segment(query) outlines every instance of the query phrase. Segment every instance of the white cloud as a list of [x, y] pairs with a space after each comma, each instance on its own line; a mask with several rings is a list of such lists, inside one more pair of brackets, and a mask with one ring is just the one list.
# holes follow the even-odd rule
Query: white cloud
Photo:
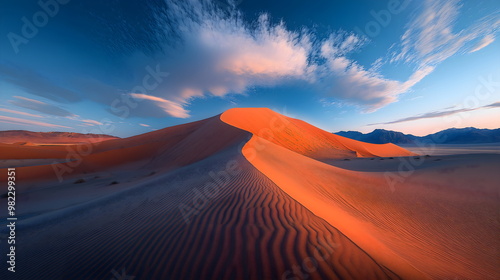
[[[173, 46], [166, 46], [166, 56], [145, 59], [143, 65], [149, 65], [154, 61], [160, 61], [162, 70], [172, 74], [148, 94], [161, 98], [161, 100], [141, 96], [157, 105], [162, 107], [162, 111], [168, 115], [176, 117], [189, 117], [188, 111], [183, 109], [195, 98], [210, 96], [224, 97], [230, 94], [245, 94], [249, 88], [257, 86], [275, 86], [291, 79], [306, 81], [312, 75], [313, 69], [308, 60], [312, 52], [312, 45], [308, 34], [293, 32], [287, 29], [284, 23], [271, 24], [267, 15], [262, 15], [254, 25], [246, 24], [237, 10], [221, 11], [208, 1], [186, 0], [188, 1], [166, 1], [169, 7], [167, 17], [169, 24], [168, 30], [177, 36], [180, 43]], [[138, 111], [146, 110], [147, 104], [141, 105]]]
[[82, 122], [83, 122], [87, 125], [92, 125], [90, 126], [98, 125], [102, 125], [104, 124], [98, 121], [92, 120], [82, 120]]
[[12, 110], [8, 109], [0, 108], [0, 111], [9, 113], [22, 115], [27, 116], [38, 118], [44, 118], [43, 116], [37, 115], [32, 114], [20, 111]]
[[479, 42], [476, 45], [470, 52], [470, 53], [478, 51], [482, 49], [495, 41], [495, 37], [493, 35], [489, 34], [488, 34]]
[[9, 103], [16, 106], [28, 109], [46, 114], [51, 115], [65, 117], [70, 117], [75, 115], [66, 110], [55, 105], [49, 104], [41, 101], [28, 98], [19, 96], [12, 96], [16, 99], [12, 100], [9, 100]]
[[[417, 83], [433, 71], [433, 67], [423, 67], [418, 69], [411, 75], [407, 81], [402, 82], [385, 78], [377, 72], [380, 65], [380, 61], [375, 61], [375, 66], [368, 70], [346, 56], [348, 52], [354, 49], [353, 44], [359, 46], [361, 40], [352, 39], [354, 35], [348, 35], [346, 40], [342, 40], [342, 37], [331, 37], [322, 44], [320, 55], [326, 59], [326, 63], [319, 68], [323, 68], [321, 72], [322, 79], [331, 84], [327, 92], [329, 96], [343, 99], [353, 104], [357, 104], [362, 106], [366, 112], [372, 112], [386, 105], [397, 101], [399, 95], [406, 92]], [[345, 42], [351, 42], [347, 45]]]
[[146, 100], [152, 102], [159, 107], [166, 113], [174, 117], [181, 118], [185, 118], [189, 117], [189, 111], [185, 110], [181, 104], [168, 100], [158, 97], [149, 95], [132, 93], [131, 96], [137, 99], [142, 100]]
[[[493, 34], [500, 26], [500, 20], [498, 13], [494, 13], [478, 20], [462, 30], [454, 30], [455, 23], [460, 14], [459, 13], [461, 6], [458, 0], [445, 1], [425, 0], [423, 11], [414, 19], [410, 21], [405, 32], [401, 38], [401, 43], [395, 47], [398, 49], [392, 53], [391, 62], [402, 61], [419, 65], [435, 65], [460, 52], [466, 51], [470, 47], [470, 43], [480, 38], [485, 37], [486, 41], [482, 43], [480, 41], [479, 46], [493, 39]], [[477, 46], [471, 51], [477, 50]]]
[[59, 125], [44, 122], [29, 120], [19, 118], [3, 116], [0, 116], [0, 122], [18, 125], [33, 126], [38, 126], [58, 128], [70, 128], [70, 127]]

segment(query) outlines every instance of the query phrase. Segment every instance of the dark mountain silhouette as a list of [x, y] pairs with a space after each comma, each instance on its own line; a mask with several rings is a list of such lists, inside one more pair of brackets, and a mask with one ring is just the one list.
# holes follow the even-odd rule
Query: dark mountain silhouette
[[381, 129], [377, 129], [372, 132], [365, 134], [355, 131], [341, 131], [334, 134], [365, 142], [377, 144], [391, 143], [398, 144], [412, 144], [418, 142], [432, 142], [438, 144], [469, 144], [492, 143], [500, 142], [500, 129], [479, 129], [471, 127], [465, 128], [451, 128], [436, 133], [421, 137], [409, 134], [404, 134], [399, 132]]

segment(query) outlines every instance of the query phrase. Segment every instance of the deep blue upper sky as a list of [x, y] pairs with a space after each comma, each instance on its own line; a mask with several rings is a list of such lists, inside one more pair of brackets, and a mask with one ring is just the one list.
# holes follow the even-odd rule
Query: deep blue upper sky
[[101, 133], [128, 136], [213, 116], [233, 107], [268, 107], [284, 114], [302, 119], [329, 131], [354, 130], [369, 132], [377, 127], [422, 135], [446, 128], [471, 126], [490, 128], [500, 127], [500, 45], [497, 40], [500, 24], [500, 4], [496, 0], [473, 1], [406, 1], [402, 0], [374, 1], [290, 0], [284, 1], [216, 0], [87, 1], [65, 0], [26, 1], [8, 1], [0, 11], [0, 110], [0, 130], [21, 129], [37, 131], [65, 131]]

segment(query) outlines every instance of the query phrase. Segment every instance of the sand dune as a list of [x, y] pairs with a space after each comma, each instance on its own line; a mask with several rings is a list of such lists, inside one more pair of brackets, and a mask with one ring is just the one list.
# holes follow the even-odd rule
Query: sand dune
[[415, 154], [408, 151], [393, 144], [370, 144], [350, 139], [327, 132], [302, 121], [284, 116], [266, 108], [241, 108], [228, 110], [221, 115], [221, 120], [234, 126], [250, 132], [262, 139], [266, 140], [300, 154], [319, 160], [326, 159], [341, 158], [384, 156], [407, 156]]
[[[18, 166], [18, 236], [23, 238], [18, 245], [18, 279], [110, 279], [123, 273], [139, 279], [455, 279], [496, 279], [500, 277], [496, 268], [500, 245], [496, 237], [498, 230], [498, 190], [496, 173], [500, 165], [498, 156], [445, 158], [439, 161], [426, 161], [396, 184], [388, 184], [386, 170], [397, 175], [392, 162], [379, 169], [369, 167], [373, 157], [397, 157], [393, 161], [413, 158], [414, 154], [397, 146], [367, 144], [328, 133], [299, 120], [288, 118], [267, 109], [233, 109], [212, 118], [132, 137], [82, 145], [44, 146], [0, 145], [2, 151], [16, 150], [3, 158]], [[61, 165], [72, 169], [59, 181], [47, 159], [67, 160], [68, 150], [87, 149], [88, 153]], [[0, 279], [11, 276], [0, 270]], [[1, 242], [0, 248], [6, 251], [6, 242]], [[333, 165], [343, 161], [342, 168]], [[1, 235], [6, 233], [3, 225]]]
[[85, 134], [69, 132], [35, 132], [20, 130], [11, 130], [9, 131], [0, 131], [0, 143], [8, 144], [27, 145], [48, 145], [52, 144], [56, 145], [61, 144], [90, 143], [95, 143], [113, 139], [117, 139], [117, 137], [101, 134]]

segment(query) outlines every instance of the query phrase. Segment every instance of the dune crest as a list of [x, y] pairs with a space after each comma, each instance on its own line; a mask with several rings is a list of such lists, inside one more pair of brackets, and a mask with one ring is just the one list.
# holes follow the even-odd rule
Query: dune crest
[[370, 144], [350, 139], [327, 132], [300, 120], [287, 117], [273, 111], [267, 108], [237, 108], [228, 110], [221, 115], [221, 120], [229, 124], [252, 133], [252, 134], [297, 153], [319, 160], [337, 158], [368, 157], [381, 157], [410, 156], [415, 154], [400, 147], [393, 144]]

